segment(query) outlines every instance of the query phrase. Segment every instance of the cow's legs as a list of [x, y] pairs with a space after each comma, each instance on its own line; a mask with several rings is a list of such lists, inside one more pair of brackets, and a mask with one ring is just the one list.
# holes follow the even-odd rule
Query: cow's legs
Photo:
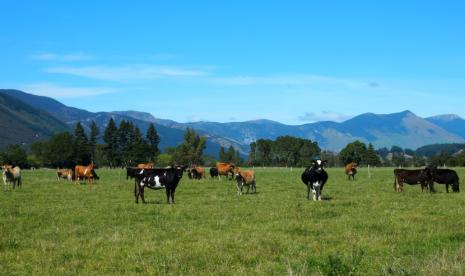
[[445, 185], [446, 187], [446, 192], [449, 193], [449, 184], [446, 183]]
[[139, 185], [135, 179], [134, 194], [134, 195], [136, 199], [136, 203], [140, 202], [139, 201]]
[[310, 183], [307, 183], [307, 199], [310, 200], [310, 193], [311, 187]]
[[316, 200], [321, 200], [321, 184], [318, 180], [317, 182], [313, 183], [313, 189], [314, 187], [313, 194], [314, 192], [313, 199]]
[[175, 193], [175, 189], [172, 189], [171, 192], [171, 200], [174, 205], [175, 203], [174, 197]]
[[143, 203], [147, 203], [145, 202], [144, 193], [144, 186], [139, 186], [139, 194], [141, 198]]
[[170, 191], [171, 193], [170, 188], [166, 188], [166, 193], [167, 203], [170, 204]]

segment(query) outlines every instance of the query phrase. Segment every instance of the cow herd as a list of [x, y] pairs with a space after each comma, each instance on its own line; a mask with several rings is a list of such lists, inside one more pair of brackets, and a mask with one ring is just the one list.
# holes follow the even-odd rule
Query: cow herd
[[[140, 199], [145, 203], [144, 188], [156, 189], [165, 189], [168, 203], [175, 203], [175, 192], [185, 170], [189, 179], [206, 179], [206, 173], [205, 168], [197, 166], [190, 167], [175, 165], [163, 168], [154, 167], [153, 163], [145, 163], [132, 167], [126, 167], [126, 179], [134, 178], [134, 193], [136, 204]], [[421, 169], [394, 169], [394, 190], [401, 193], [404, 189], [404, 184], [413, 185], [420, 184], [422, 192], [428, 189], [431, 193], [435, 192], [434, 183], [444, 184], [447, 194], [450, 186], [453, 192], [459, 192], [459, 178], [456, 172], [450, 169], [442, 169], [431, 166]], [[217, 162], [215, 167], [210, 168], [209, 173], [211, 178], [219, 179], [223, 176], [230, 180], [236, 179], [237, 195], [242, 195], [243, 188], [247, 187], [247, 193], [251, 192], [256, 193], [256, 185], [255, 172], [251, 170], [243, 170], [230, 163]], [[307, 198], [315, 200], [321, 200], [323, 188], [328, 179], [328, 175], [324, 169], [326, 160], [314, 160], [311, 165], [305, 169], [301, 176], [301, 180], [307, 187]], [[80, 184], [81, 180], [91, 184], [99, 178], [95, 171], [98, 167], [93, 163], [86, 166], [77, 165], [72, 169], [57, 169], [56, 174], [57, 180], [64, 179]], [[22, 186], [21, 170], [18, 166], [2, 165], [2, 176], [4, 184], [4, 188]], [[349, 180], [354, 180], [357, 172], [357, 163], [351, 162], [345, 166], [345, 173]]]

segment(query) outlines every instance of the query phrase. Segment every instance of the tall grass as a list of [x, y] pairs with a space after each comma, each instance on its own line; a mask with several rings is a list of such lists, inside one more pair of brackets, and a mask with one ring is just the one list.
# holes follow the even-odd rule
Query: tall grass
[[[53, 170], [23, 171], [23, 189], [0, 191], [0, 274], [160, 274], [189, 275], [222, 274], [227, 275], [250, 274], [331, 275], [463, 275], [465, 270], [465, 193], [446, 194], [444, 186], [437, 186], [437, 194], [421, 193], [420, 186], [407, 186], [402, 194], [394, 191], [392, 169], [374, 169], [370, 179], [366, 170], [360, 170], [356, 181], [348, 181], [341, 168], [327, 169], [330, 177], [322, 193], [327, 200], [316, 202], [306, 200], [306, 188], [300, 180], [301, 169], [257, 169], [257, 193], [237, 196], [234, 181], [208, 179], [197, 181], [183, 178], [177, 190], [175, 206], [166, 204], [165, 192], [148, 190], [145, 197], [149, 204], [135, 204], [133, 181], [127, 181], [122, 170], [99, 170], [100, 181], [93, 185], [78, 185], [55, 179]], [[465, 170], [457, 169], [461, 179], [465, 179]]]

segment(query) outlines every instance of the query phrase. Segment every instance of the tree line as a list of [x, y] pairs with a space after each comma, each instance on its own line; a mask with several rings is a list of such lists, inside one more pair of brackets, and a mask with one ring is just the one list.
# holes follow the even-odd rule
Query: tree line
[[51, 167], [70, 168], [77, 164], [88, 164], [92, 161], [100, 166], [118, 167], [133, 166], [139, 163], [152, 162], [158, 166], [176, 164], [213, 166], [216, 161], [231, 162], [241, 166], [271, 166], [304, 167], [309, 165], [313, 159], [321, 158], [328, 161], [329, 167], [343, 166], [351, 162], [357, 162], [360, 166], [413, 167], [419, 167], [427, 165], [448, 166], [465, 166], [465, 144], [430, 145], [414, 150], [394, 146], [375, 150], [371, 142], [367, 145], [360, 141], [355, 141], [346, 145], [340, 152], [321, 150], [317, 142], [306, 139], [289, 136], [278, 137], [274, 140], [268, 139], [260, 139], [250, 144], [249, 158], [243, 159], [239, 151], [232, 146], [220, 147], [217, 158], [203, 154], [206, 146], [207, 138], [200, 135], [193, 129], [189, 128], [185, 130], [183, 141], [178, 146], [166, 148], [162, 154], [159, 148], [160, 138], [154, 124], [150, 124], [145, 134], [136, 126], [132, 122], [123, 120], [117, 125], [111, 118], [101, 134], [95, 122], [91, 123], [90, 129], [86, 132], [80, 122], [76, 124], [73, 132], [65, 132], [56, 134], [46, 141], [34, 142], [27, 151], [21, 145], [8, 145], [0, 154], [0, 162], [25, 167]]

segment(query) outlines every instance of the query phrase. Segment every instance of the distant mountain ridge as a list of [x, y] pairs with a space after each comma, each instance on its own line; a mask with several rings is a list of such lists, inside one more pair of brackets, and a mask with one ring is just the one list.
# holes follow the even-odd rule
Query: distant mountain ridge
[[0, 95], [12, 97], [44, 113], [48, 113], [55, 119], [67, 125], [70, 130], [79, 120], [84, 126], [89, 127], [92, 120], [96, 121], [102, 133], [111, 117], [118, 123], [122, 120], [130, 120], [144, 132], [150, 123], [154, 123], [161, 138], [160, 148], [175, 146], [181, 142], [186, 128], [193, 128], [208, 138], [206, 153], [217, 156], [220, 146], [226, 147], [233, 146], [245, 156], [248, 152], [250, 143], [259, 139], [274, 139], [280, 136], [288, 135], [317, 141], [321, 148], [338, 151], [351, 142], [355, 140], [373, 144], [375, 148], [397, 146], [414, 149], [425, 145], [441, 143], [465, 143], [465, 120], [453, 114], [435, 116], [425, 119], [417, 116], [409, 110], [390, 114], [380, 114], [368, 113], [362, 114], [340, 123], [329, 121], [325, 121], [300, 125], [288, 125], [266, 119], [240, 122], [221, 123], [213, 122], [200, 122], [180, 123], [172, 120], [156, 118], [151, 113], [135, 111], [91, 112], [73, 107], [69, 107], [51, 98], [33, 95], [17, 90], [0, 90]]
[[0, 149], [11, 143], [28, 145], [33, 142], [47, 139], [57, 132], [66, 131], [68, 128], [66, 124], [52, 116], [47, 112], [33, 107], [16, 98], [10, 96], [6, 94], [0, 93]]

